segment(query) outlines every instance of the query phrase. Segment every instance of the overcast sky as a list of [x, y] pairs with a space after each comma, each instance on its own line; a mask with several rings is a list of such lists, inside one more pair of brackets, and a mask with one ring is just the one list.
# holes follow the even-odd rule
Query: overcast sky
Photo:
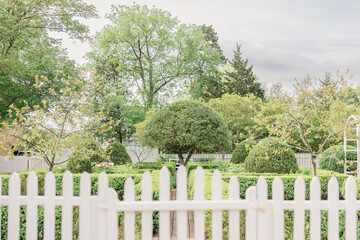
[[[336, 0], [299, 0], [293, 1], [283, 0], [178, 0], [148, 0], [135, 2], [139, 4], [145, 4], [169, 11], [173, 16], [177, 16], [181, 22], [186, 23], [213, 25], [219, 36], [219, 42], [226, 56], [231, 59], [236, 42], [241, 43], [243, 54], [254, 67], [254, 71], [260, 81], [266, 83], [269, 87], [272, 83], [281, 82], [286, 88], [290, 88], [296, 79], [303, 79], [309, 74], [315, 78], [323, 77], [325, 72], [332, 72], [334, 76], [337, 70], [344, 74], [348, 68], [354, 77], [352, 83], [357, 85], [360, 80], [360, 0], [348, 0], [344, 1]], [[86, 21], [90, 28], [92, 34], [101, 29], [107, 22], [104, 18], [105, 13], [109, 12], [112, 4], [118, 5], [120, 4], [131, 5], [134, 1], [120, 0], [85, 0], [85, 2], [95, 5], [102, 18]], [[79, 63], [84, 63], [83, 55], [90, 50], [88, 45], [61, 36], [63, 40], [63, 46], [67, 48], [70, 58], [74, 59]]]

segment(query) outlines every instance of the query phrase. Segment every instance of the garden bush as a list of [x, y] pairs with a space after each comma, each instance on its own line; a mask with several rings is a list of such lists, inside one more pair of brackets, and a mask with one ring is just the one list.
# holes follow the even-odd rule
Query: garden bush
[[109, 161], [114, 163], [115, 165], [119, 165], [128, 163], [132, 163], [131, 159], [124, 146], [119, 142], [112, 142], [106, 149], [106, 154], [109, 155]]
[[248, 156], [245, 161], [245, 169], [247, 172], [266, 173], [276, 173], [281, 174], [294, 173], [298, 171], [298, 167], [297, 160], [293, 151], [293, 150], [283, 144], [278, 138], [272, 137], [268, 137], [259, 142], [250, 152]]
[[230, 162], [238, 164], [244, 162], [250, 151], [251, 150], [253, 149], [256, 144], [256, 142], [251, 140], [245, 140], [241, 142], [240, 142], [233, 152], [232, 155]]
[[93, 172], [93, 168], [95, 164], [96, 163], [101, 162], [103, 159], [101, 155], [102, 149], [100, 145], [94, 140], [90, 140], [85, 143], [84, 147], [84, 151], [88, 152], [90, 154], [84, 154], [84, 152], [76, 151], [75, 151], [71, 154], [70, 159], [67, 164], [67, 170], [68, 170], [73, 173], [81, 173], [85, 171], [89, 173]]
[[[329, 148], [324, 151], [319, 160], [319, 168], [322, 169], [333, 171], [341, 173], [344, 173], [344, 163], [345, 157], [344, 146], [342, 145], [337, 145]], [[348, 170], [355, 170], [356, 168], [356, 153], [352, 152], [346, 154], [348, 154], [348, 160], [354, 160], [354, 161], [353, 165], [348, 167]], [[346, 146], [351, 150], [356, 150], [356, 147], [350, 146]]]
[[167, 163], [161, 162], [141, 162], [134, 164], [132, 167], [137, 170], [161, 170], [162, 167], [165, 166], [167, 167], [171, 175], [172, 175], [175, 173], [176, 169], [176, 163], [174, 162], [165, 162]]

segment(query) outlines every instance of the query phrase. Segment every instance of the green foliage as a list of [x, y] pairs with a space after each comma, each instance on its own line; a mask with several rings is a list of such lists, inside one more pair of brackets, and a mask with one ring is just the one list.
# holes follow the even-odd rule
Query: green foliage
[[222, 172], [226, 172], [226, 171], [229, 166], [229, 164], [224, 162], [218, 161], [220, 162], [190, 162], [186, 165], [186, 169], [189, 174], [192, 170], [194, 170], [199, 166], [201, 166], [203, 169], [212, 170], [218, 169], [219, 170]]
[[224, 93], [227, 93], [237, 95], [244, 96], [250, 93], [259, 98], [264, 99], [265, 95], [265, 91], [261, 85], [257, 80], [256, 76], [253, 72], [253, 66], [247, 66], [248, 62], [248, 59], [243, 59], [241, 49], [241, 45], [236, 44], [236, 50], [234, 50], [234, 55], [233, 60], [229, 62], [230, 67], [224, 71], [223, 76], [222, 82]]
[[[325, 150], [321, 156], [319, 160], [319, 168], [322, 169], [333, 171], [341, 173], [344, 173], [344, 163], [345, 157], [344, 146], [342, 145], [335, 145]], [[348, 166], [348, 171], [351, 170], [355, 170], [356, 168], [356, 153], [352, 152], [348, 152], [347, 155], [347, 159], [353, 161], [351, 166], [349, 168]], [[356, 150], [356, 147], [350, 146], [346, 147], [350, 150]]]
[[109, 157], [110, 162], [112, 162], [116, 165], [119, 165], [128, 163], [132, 163], [131, 159], [125, 148], [121, 143], [117, 142], [112, 142], [106, 149], [106, 154], [110, 156]]
[[142, 169], [151, 170], [161, 170], [162, 167], [165, 166], [167, 167], [171, 175], [175, 175], [174, 174], [176, 170], [176, 166], [175, 162], [140, 162], [135, 164], [131, 167], [136, 170]]
[[224, 94], [221, 98], [211, 99], [207, 104], [219, 113], [221, 117], [225, 120], [230, 131], [230, 134], [233, 145], [234, 148], [237, 142], [238, 143], [250, 137], [258, 138], [262, 136], [261, 132], [259, 135], [255, 130], [256, 125], [255, 119], [254, 119], [258, 111], [260, 111], [261, 107], [263, 104], [261, 99], [256, 97], [251, 94], [243, 97], [236, 95]]
[[[145, 128], [139, 140], [150, 147], [157, 147], [163, 151], [176, 152], [179, 156], [181, 164], [185, 165], [191, 156], [195, 151], [200, 152], [211, 152], [228, 151], [230, 147], [230, 140], [226, 124], [218, 114], [214, 110], [202, 103], [193, 101], [181, 101], [170, 104], [158, 111], [146, 124]], [[184, 162], [182, 154], [188, 153], [187, 159]]]
[[297, 160], [294, 153], [290, 148], [286, 146], [277, 138], [272, 137], [268, 137], [259, 142], [250, 152], [248, 156], [245, 160], [245, 167], [246, 171], [250, 172], [263, 173], [277, 173], [281, 174], [288, 173], [294, 173], [298, 171], [298, 167]]
[[256, 142], [251, 140], [245, 140], [239, 143], [239, 144], [233, 152], [232, 155], [230, 162], [235, 163], [243, 163], [251, 150], [253, 149], [256, 144]]
[[[65, 76], [72, 75], [76, 71], [74, 61], [69, 60], [65, 49], [61, 48], [61, 41], [49, 36], [51, 32], [61, 32], [66, 33], [72, 38], [76, 38], [82, 40], [86, 38], [89, 31], [88, 27], [79, 20], [92, 18], [97, 16], [95, 6], [87, 4], [81, 0], [24, 1], [2, 0], [0, 4], [0, 116], [4, 121], [8, 116], [7, 111], [11, 105], [15, 105], [18, 109], [25, 106], [24, 100], [26, 100], [28, 105], [32, 107], [40, 104], [42, 100], [55, 100], [62, 84], [57, 77], [58, 75]], [[42, 76], [46, 77], [48, 81], [39, 89], [34, 86], [36, 82], [36, 76]], [[53, 89], [55, 94], [52, 95], [48, 93], [47, 89]], [[59, 68], [65, 71], [58, 71]]]
[[131, 86], [126, 86], [129, 91], [131, 87], [136, 88], [147, 111], [165, 102], [172, 96], [176, 87], [184, 88], [184, 82], [191, 75], [200, 71], [208, 73], [220, 62], [220, 54], [212, 50], [206, 43], [200, 27], [182, 24], [167, 11], [135, 4], [131, 6], [122, 5], [118, 6], [112, 6], [111, 13], [105, 16], [112, 22], [103, 28], [95, 37], [92, 43], [93, 51], [89, 53], [88, 57], [98, 73], [102, 75], [107, 74], [112, 81], [118, 82], [131, 79]]

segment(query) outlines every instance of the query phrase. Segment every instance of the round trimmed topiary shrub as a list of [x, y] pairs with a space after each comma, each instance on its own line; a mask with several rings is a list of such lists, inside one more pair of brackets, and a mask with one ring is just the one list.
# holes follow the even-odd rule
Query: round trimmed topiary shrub
[[294, 173], [298, 172], [298, 167], [297, 160], [294, 153], [292, 149], [282, 143], [279, 138], [272, 137], [268, 137], [259, 142], [250, 152], [245, 161], [245, 169], [247, 172], [266, 173], [266, 172], [271, 173], [285, 174]]
[[119, 142], [112, 142], [106, 149], [106, 154], [109, 155], [110, 159], [110, 162], [112, 162], [116, 165], [120, 165], [128, 163], [132, 163], [131, 159], [124, 146]]
[[[319, 160], [319, 168], [322, 169], [333, 171], [341, 173], [344, 173], [344, 163], [345, 157], [344, 146], [342, 145], [335, 145], [325, 150], [322, 154]], [[352, 160], [356, 161], [356, 153], [352, 152], [346, 154], [348, 154], [348, 160]], [[355, 170], [356, 168], [356, 164], [355, 162], [347, 169], [350, 170]], [[347, 146], [349, 150], [356, 150], [356, 147], [351, 146]]]
[[245, 140], [241, 142], [240, 142], [233, 152], [232, 155], [230, 162], [238, 164], [241, 163], [243, 163], [251, 150], [253, 149], [256, 144], [256, 142], [252, 140]]

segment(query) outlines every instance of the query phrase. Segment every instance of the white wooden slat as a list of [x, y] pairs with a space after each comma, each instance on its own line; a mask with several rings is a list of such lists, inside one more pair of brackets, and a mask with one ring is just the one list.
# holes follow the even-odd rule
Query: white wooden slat
[[257, 191], [255, 186], [254, 186], [247, 188], [246, 195], [246, 199], [249, 203], [249, 207], [246, 211], [246, 221], [245, 226], [246, 224], [245, 239], [248, 240], [256, 240], [258, 239], [257, 234], [257, 217], [258, 219], [257, 211], [256, 207], [251, 205], [255, 203], [257, 199]]
[[[240, 212], [235, 210], [236, 211], [230, 210], [229, 213], [229, 240], [236, 240], [240, 239]], [[230, 179], [229, 184], [229, 200], [239, 200], [240, 194], [239, 182], [236, 176], [232, 176]]]
[[26, 193], [27, 197], [26, 212], [26, 239], [30, 240], [34, 240], [38, 239], [38, 230], [38, 206], [37, 202], [38, 192], [38, 180], [37, 176], [34, 172], [30, 172], [27, 178], [27, 189]]
[[[160, 181], [160, 185], [159, 200], [162, 201], [169, 201], [170, 199], [170, 174], [168, 168], [165, 166], [163, 166], [160, 172], [159, 181]], [[170, 239], [170, 212], [168, 211], [160, 211], [159, 214], [159, 236], [160, 240], [165, 240]]]
[[339, 200], [339, 185], [337, 179], [333, 175], [330, 180], [328, 184], [328, 199], [329, 203], [328, 218], [328, 240], [338, 240], [339, 238], [339, 204], [338, 206]]
[[55, 193], [56, 195], [55, 186], [55, 177], [53, 173], [52, 172], [48, 172], [45, 178], [45, 194], [44, 215], [44, 239], [49, 240], [55, 239]]
[[[182, 165], [179, 166], [177, 173], [177, 190], [176, 199], [182, 201], [186, 201], [187, 199], [187, 175], [186, 168]], [[177, 211], [177, 238], [178, 240], [182, 240], [187, 239], [188, 235], [188, 226], [187, 211]]]
[[284, 195], [284, 190], [283, 183], [280, 177], [276, 176], [272, 184], [272, 189], [273, 209], [273, 231], [274, 235], [273, 239], [284, 239], [284, 211], [283, 207]]
[[[2, 178], [0, 174], [0, 199], [2, 195]], [[0, 226], [1, 226], [2, 212], [2, 206], [0, 201]]]
[[258, 238], [261, 239], [272, 239], [272, 227], [269, 225], [272, 223], [271, 208], [267, 208], [266, 204], [268, 200], [268, 186], [266, 181], [264, 177], [263, 176], [259, 177], [259, 178], [257, 182], [257, 197], [260, 206], [258, 210], [258, 226], [262, 226], [258, 228]]
[[90, 203], [91, 199], [91, 180], [89, 174], [86, 172], [84, 172], [81, 177], [80, 180], [80, 197], [79, 216], [80, 220], [79, 225], [79, 239], [82, 240], [87, 240], [91, 238], [90, 236], [91, 222], [91, 217], [90, 213], [92, 210]]
[[295, 207], [296, 205], [294, 212], [294, 240], [304, 240], [305, 236], [304, 234], [305, 222], [305, 205], [304, 207], [305, 199], [305, 187], [306, 189], [305, 182], [303, 178], [304, 177], [298, 177], [295, 182], [294, 197]]
[[318, 178], [317, 177], [313, 177], [313, 178], [310, 185], [310, 199], [311, 203], [310, 210], [310, 239], [313, 240], [320, 240], [321, 238], [321, 212], [320, 208], [321, 192], [320, 182]]
[[[145, 211], [143, 212], [142, 213], [142, 222], [141, 226], [142, 230], [142, 239], [145, 240], [152, 240], [153, 227], [152, 218], [152, 211]], [[143, 175], [142, 177], [141, 186], [142, 191], [141, 192], [141, 201], [152, 201], [152, 178], [149, 172], [147, 170]]]
[[62, 211], [61, 232], [61, 238], [65, 240], [67, 239], [71, 239], [72, 238], [73, 228], [73, 208], [72, 201], [71, 201], [73, 197], [73, 178], [72, 174], [68, 171], [67, 170], [63, 176], [62, 183], [62, 193], [63, 199], [62, 206]]
[[20, 202], [19, 202], [21, 191], [21, 184], [20, 179], [17, 173], [13, 173], [10, 178], [9, 183], [9, 197], [12, 201], [9, 201], [8, 215], [8, 239], [19, 239], [20, 225]]
[[107, 240], [117, 240], [118, 238], [118, 218], [116, 209], [117, 195], [116, 191], [114, 189], [108, 188], [107, 193], [107, 198], [106, 196], [107, 202], [106, 201], [107, 213], [107, 221], [106, 219], [107, 225], [106, 227], [107, 231]]
[[[223, 230], [222, 221], [222, 211], [220, 210], [213, 210], [212, 213], [212, 239], [217, 239], [221, 240], [222, 238], [222, 228]], [[222, 198], [222, 186], [221, 173], [217, 169], [213, 171], [212, 180], [212, 200], [221, 200]]]
[[[135, 212], [133, 211], [125, 211], [124, 214], [124, 236], [125, 240], [134, 240], [135, 238]], [[135, 188], [133, 179], [130, 177], [126, 180], [124, 188], [124, 201], [127, 202], [131, 202], [135, 201]]]
[[[205, 185], [204, 172], [202, 167], [198, 166], [195, 171], [194, 182], [194, 200], [201, 201], [205, 200]], [[204, 211], [194, 211], [194, 239], [197, 240], [204, 240], [205, 238], [205, 215]]]
[[94, 225], [94, 229], [93, 227], [90, 231], [92, 232], [92, 236], [97, 236], [97, 239], [102, 239], [107, 234], [106, 231], [107, 227], [106, 216], [107, 212], [106, 209], [97, 208], [98, 204], [105, 203], [107, 195], [108, 183], [108, 178], [105, 172], [101, 172], [99, 176], [98, 181], [98, 199], [92, 203], [92, 207], [99, 210], [93, 212], [94, 213], [92, 217], [92, 219], [97, 222]]
[[345, 216], [345, 239], [348, 240], [356, 240], [357, 238], [357, 212], [356, 208], [357, 192], [357, 187], [355, 179], [351, 176], [347, 179], [345, 187], [345, 199], [346, 203]]

